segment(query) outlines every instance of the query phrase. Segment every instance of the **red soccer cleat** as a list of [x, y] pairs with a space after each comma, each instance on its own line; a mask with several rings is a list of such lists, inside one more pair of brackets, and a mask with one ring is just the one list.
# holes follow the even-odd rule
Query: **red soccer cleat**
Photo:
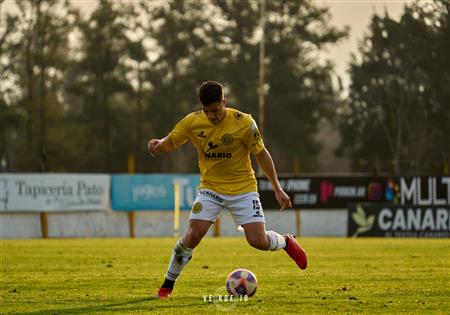
[[160, 288], [155, 296], [156, 299], [166, 299], [170, 298], [170, 295], [173, 289], [171, 288]]
[[306, 269], [307, 265], [307, 254], [305, 251], [299, 244], [293, 235], [289, 234], [285, 234], [282, 236], [284, 236], [286, 240], [287, 246], [285, 250], [290, 257], [295, 261], [299, 268], [303, 270]]

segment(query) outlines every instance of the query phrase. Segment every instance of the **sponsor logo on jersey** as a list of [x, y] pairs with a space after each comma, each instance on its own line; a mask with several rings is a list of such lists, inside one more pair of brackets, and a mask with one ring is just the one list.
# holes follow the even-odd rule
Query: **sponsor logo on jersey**
[[204, 131], [200, 131], [200, 132], [197, 136], [201, 138], [206, 138], [206, 134], [205, 136]]
[[208, 147], [206, 151], [206, 152], [202, 150], [203, 154], [204, 154], [205, 160], [217, 160], [228, 159], [232, 157], [232, 153], [228, 152], [210, 152], [210, 150], [213, 150], [217, 148], [219, 146], [210, 141], [208, 143]]
[[221, 203], [224, 201], [223, 198], [222, 198], [218, 195], [213, 192], [206, 190], [201, 190], [200, 193], [202, 195], [208, 196], [217, 201]]
[[207, 152], [209, 152], [209, 151], [217, 148], [219, 146], [217, 145], [216, 145], [211, 141], [208, 142], [208, 147]]
[[234, 117], [238, 120], [242, 119], [243, 118], [243, 114], [242, 113], [237, 111], [237, 112], [234, 113]]
[[232, 153], [228, 152], [203, 152], [206, 160], [217, 160], [228, 159], [232, 157]]
[[201, 212], [202, 210], [202, 204], [199, 202], [197, 202], [193, 204], [192, 209], [192, 213], [197, 214]]
[[221, 139], [223, 144], [228, 145], [230, 145], [233, 141], [233, 136], [230, 134], [224, 134]]
[[253, 135], [254, 140], [257, 141], [260, 139], [260, 135], [259, 131], [255, 131]]

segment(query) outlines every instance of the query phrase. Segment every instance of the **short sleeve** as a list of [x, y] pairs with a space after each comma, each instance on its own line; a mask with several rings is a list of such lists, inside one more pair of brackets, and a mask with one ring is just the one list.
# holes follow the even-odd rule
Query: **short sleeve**
[[244, 136], [243, 141], [252, 153], [254, 155], [256, 155], [265, 149], [264, 143], [259, 131], [256, 123], [253, 118], [251, 118], [248, 125], [248, 129], [245, 132]]
[[173, 129], [169, 134], [169, 138], [170, 138], [175, 147], [177, 147], [185, 143], [189, 140], [189, 120], [190, 122], [189, 115], [188, 115], [179, 122]]

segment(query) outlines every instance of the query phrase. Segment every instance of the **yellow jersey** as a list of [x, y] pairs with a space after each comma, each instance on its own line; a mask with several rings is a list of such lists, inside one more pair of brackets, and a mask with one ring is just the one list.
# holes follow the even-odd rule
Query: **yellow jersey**
[[250, 159], [250, 152], [255, 155], [264, 150], [264, 144], [256, 124], [251, 115], [243, 113], [235, 109], [226, 107], [227, 115], [217, 126], [211, 123], [203, 111], [192, 112], [180, 121], [168, 135], [175, 148], [191, 140], [198, 153], [198, 163], [200, 171], [200, 188], [210, 189], [218, 193], [234, 195], [257, 191], [257, 183]]

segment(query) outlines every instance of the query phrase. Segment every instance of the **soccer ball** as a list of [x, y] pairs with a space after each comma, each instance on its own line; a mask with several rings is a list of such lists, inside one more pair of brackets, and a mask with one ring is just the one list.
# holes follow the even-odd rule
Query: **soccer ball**
[[258, 283], [255, 274], [250, 271], [246, 269], [236, 269], [229, 274], [226, 281], [226, 288], [229, 293], [235, 297], [247, 295], [249, 297], [253, 296], [256, 291]]

